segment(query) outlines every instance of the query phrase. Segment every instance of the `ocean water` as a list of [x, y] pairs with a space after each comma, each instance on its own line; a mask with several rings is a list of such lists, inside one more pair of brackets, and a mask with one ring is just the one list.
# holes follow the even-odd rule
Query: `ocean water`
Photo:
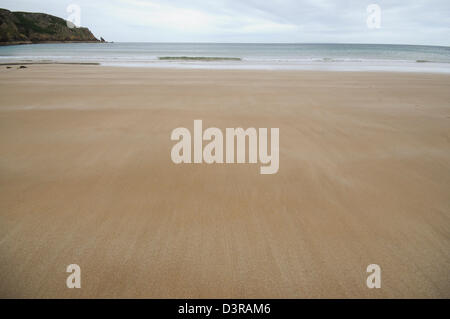
[[[68, 43], [66, 44], [41, 44], [10, 46], [0, 47], [0, 63], [21, 62], [94, 62], [110, 66], [160, 67], [193, 68], [244, 69], [282, 69], [354, 71], [390, 71], [431, 72], [450, 73], [450, 47], [436, 46], [359, 44], [245, 44], [195, 43]], [[198, 60], [192, 59], [160, 60], [161, 57], [194, 57], [237, 58], [241, 60]]]

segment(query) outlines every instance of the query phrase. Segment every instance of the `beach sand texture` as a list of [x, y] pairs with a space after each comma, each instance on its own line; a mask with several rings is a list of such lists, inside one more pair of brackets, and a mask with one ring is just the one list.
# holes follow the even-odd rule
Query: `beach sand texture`
[[[308, 298], [450, 297], [450, 75], [401, 73], [192, 70], [99, 67], [95, 66], [31, 65], [26, 69], [0, 68], [0, 297], [37, 298], [145, 297], [156, 298]], [[171, 160], [171, 131], [178, 126], [193, 129], [194, 119], [203, 119], [203, 127], [280, 128], [280, 169], [276, 175], [259, 175], [260, 164], [193, 164], [175, 165]], [[66, 266], [75, 263], [81, 266], [82, 289], [67, 289]], [[368, 289], [366, 267], [373, 263], [381, 265], [382, 289]]]

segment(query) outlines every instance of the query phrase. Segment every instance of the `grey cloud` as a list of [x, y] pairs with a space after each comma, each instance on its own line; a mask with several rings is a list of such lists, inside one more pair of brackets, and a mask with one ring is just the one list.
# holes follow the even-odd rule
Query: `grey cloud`
[[[186, 0], [165, 1], [161, 0], [61, 0], [1, 0], [0, 6], [12, 10], [35, 11], [45, 12], [64, 17], [68, 16], [65, 9], [71, 3], [79, 4], [82, 9], [82, 24], [88, 27], [97, 35], [116, 41], [153, 41], [174, 42], [185, 41], [236, 42], [346, 42], [369, 43], [398, 43], [450, 45], [450, 1], [446, 0], [323, 0]], [[378, 3], [382, 9], [381, 29], [368, 29], [366, 25], [366, 6], [372, 3]]]

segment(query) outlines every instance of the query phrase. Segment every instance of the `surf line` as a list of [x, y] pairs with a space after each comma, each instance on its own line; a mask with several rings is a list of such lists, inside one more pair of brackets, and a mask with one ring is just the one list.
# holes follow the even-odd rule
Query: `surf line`
[[[245, 130], [242, 128], [226, 128], [225, 137], [225, 158], [224, 155], [224, 135], [221, 129], [214, 127], [207, 128], [203, 133], [203, 125], [202, 120], [194, 120], [193, 143], [193, 162], [192, 159], [192, 139], [190, 130], [183, 127], [176, 128], [171, 132], [171, 141], [179, 141], [172, 147], [171, 154], [171, 159], [175, 164], [186, 163], [194, 163], [198, 164], [205, 163], [209, 164], [216, 163], [246, 163], [246, 153], [248, 153], [248, 163], [258, 163], [258, 156], [260, 164], [268, 164], [265, 166], [261, 165], [260, 170], [260, 174], [274, 174], [278, 172], [279, 166], [279, 128], [270, 128], [270, 155], [268, 151], [268, 128], [249, 128]], [[206, 145], [203, 149], [203, 141], [211, 141]], [[235, 140], [236, 142], [236, 162], [235, 161]], [[248, 144], [245, 142], [248, 138]]]

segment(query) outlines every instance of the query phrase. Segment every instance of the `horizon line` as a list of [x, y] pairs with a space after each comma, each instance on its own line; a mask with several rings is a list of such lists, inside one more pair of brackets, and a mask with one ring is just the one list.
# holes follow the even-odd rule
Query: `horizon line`
[[326, 44], [357, 45], [382, 45], [405, 46], [426, 46], [439, 47], [450, 48], [450, 44], [446, 45], [426, 44], [415, 44], [393, 43], [383, 43], [349, 42], [220, 42], [198, 41], [145, 41], [115, 41], [108, 41], [105, 43], [138, 43], [161, 44], [290, 44], [294, 45], [299, 44]]

